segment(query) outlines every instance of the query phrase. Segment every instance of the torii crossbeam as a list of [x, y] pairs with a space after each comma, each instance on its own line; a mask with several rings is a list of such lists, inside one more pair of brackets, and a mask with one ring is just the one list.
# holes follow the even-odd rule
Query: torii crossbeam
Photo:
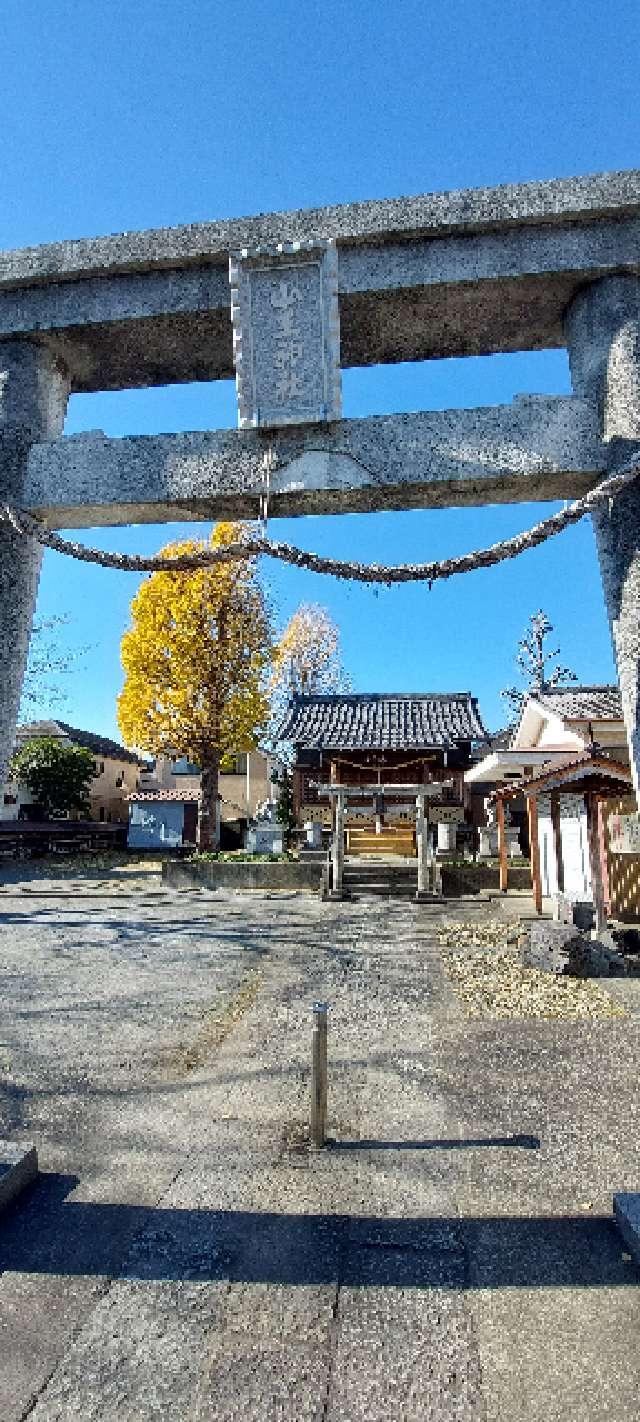
[[[257, 515], [267, 453], [278, 460], [268, 493], [273, 514], [356, 511], [566, 498], [581, 494], [640, 448], [640, 172], [632, 172], [360, 204], [55, 244], [0, 255], [0, 494], [56, 527]], [[565, 346], [569, 348], [574, 394], [568, 398], [524, 396], [509, 406], [344, 420], [340, 416], [339, 367]], [[69, 393], [229, 377], [236, 371], [241, 429], [115, 440], [101, 434], [62, 436]], [[635, 784], [640, 786], [640, 495], [634, 485], [593, 517], [617, 660]], [[42, 555], [4, 526], [0, 531], [0, 620], [4, 670], [0, 700], [0, 764], [11, 750]]]

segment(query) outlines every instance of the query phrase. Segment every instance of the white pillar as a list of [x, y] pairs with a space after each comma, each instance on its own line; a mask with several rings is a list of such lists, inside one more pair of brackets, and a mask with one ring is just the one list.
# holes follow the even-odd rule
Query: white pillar
[[448, 853], [455, 851], [457, 836], [457, 824], [452, 824], [439, 822], [437, 828], [437, 848], [440, 853]]
[[333, 818], [332, 853], [332, 896], [341, 898], [343, 893], [344, 841], [344, 815], [345, 793], [340, 791], [332, 797], [334, 801]]
[[419, 793], [416, 798], [416, 837], [418, 869], [417, 899], [427, 896], [430, 862], [428, 839], [428, 818], [425, 812], [425, 793]]

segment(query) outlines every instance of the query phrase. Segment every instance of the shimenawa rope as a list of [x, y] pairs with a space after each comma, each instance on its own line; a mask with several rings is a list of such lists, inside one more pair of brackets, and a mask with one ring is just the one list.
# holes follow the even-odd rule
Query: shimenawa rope
[[6, 503], [0, 505], [0, 517], [22, 536], [34, 538], [41, 544], [74, 559], [118, 570], [139, 573], [159, 571], [186, 572], [241, 558], [270, 557], [297, 567], [346, 580], [390, 585], [404, 582], [425, 581], [429, 584], [458, 574], [496, 565], [540, 544], [588, 514], [599, 503], [611, 499], [634, 481], [640, 472], [640, 465], [635, 462], [606, 477], [586, 495], [526, 531], [477, 551], [451, 558], [419, 564], [388, 566], [333, 559], [258, 535], [248, 534], [236, 542], [175, 556], [152, 555], [144, 556], [104, 552], [64, 539], [27, 513]]

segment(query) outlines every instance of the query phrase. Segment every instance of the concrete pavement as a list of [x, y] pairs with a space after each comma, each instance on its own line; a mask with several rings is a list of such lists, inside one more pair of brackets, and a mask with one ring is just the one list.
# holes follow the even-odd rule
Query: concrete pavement
[[[199, 1419], [480, 1419], [503, 1422], [637, 1419], [640, 1390], [638, 1276], [611, 1221], [611, 1194], [640, 1180], [636, 1096], [640, 1028], [635, 1017], [595, 1023], [466, 1020], [445, 981], [435, 940], [438, 910], [410, 904], [323, 904], [306, 899], [200, 898], [153, 906], [3, 902], [4, 1021], [19, 1037], [4, 1107], [10, 1130], [36, 1139], [44, 1177], [0, 1226], [0, 1414], [4, 1421]], [[306, 1151], [311, 1003], [319, 997], [331, 1002], [329, 1132], [334, 1144], [318, 1156]]]

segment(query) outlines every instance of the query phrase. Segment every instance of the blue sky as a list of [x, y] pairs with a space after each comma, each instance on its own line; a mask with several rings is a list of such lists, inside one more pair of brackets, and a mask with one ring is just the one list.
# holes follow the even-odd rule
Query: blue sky
[[[0, 248], [18, 247], [65, 238], [306, 206], [635, 167], [640, 159], [637, 81], [640, 11], [636, 3], [560, 0], [556, 5], [488, 0], [394, 0], [394, 4], [296, 0], [221, 5], [203, 0], [109, 0], [23, 0], [0, 14], [0, 46], [3, 57], [3, 140], [0, 158]], [[614, 670], [590, 524], [586, 522], [513, 563], [434, 586], [371, 590], [271, 566], [265, 572], [281, 622], [303, 601], [321, 601], [340, 625], [345, 661], [356, 689], [470, 689], [478, 695], [487, 726], [496, 727], [504, 716], [498, 691], [514, 678], [513, 655], [530, 613], [542, 606], [554, 622], [565, 660], [584, 681], [610, 681]], [[118, 651], [137, 579], [70, 563], [48, 553], [41, 582], [38, 614], [68, 613], [64, 642], [90, 648], [67, 686], [66, 720], [115, 735], [115, 699], [121, 680]], [[503, 403], [522, 391], [566, 393], [570, 387], [564, 351], [344, 372], [345, 415]], [[520, 506], [272, 522], [271, 531], [318, 550], [391, 562], [438, 556], [484, 544], [530, 524], [551, 506]], [[235, 425], [234, 387], [224, 384], [77, 397], [70, 401], [67, 430], [100, 427], [112, 435]], [[87, 531], [86, 542], [127, 550], [152, 551], [194, 525]]]

